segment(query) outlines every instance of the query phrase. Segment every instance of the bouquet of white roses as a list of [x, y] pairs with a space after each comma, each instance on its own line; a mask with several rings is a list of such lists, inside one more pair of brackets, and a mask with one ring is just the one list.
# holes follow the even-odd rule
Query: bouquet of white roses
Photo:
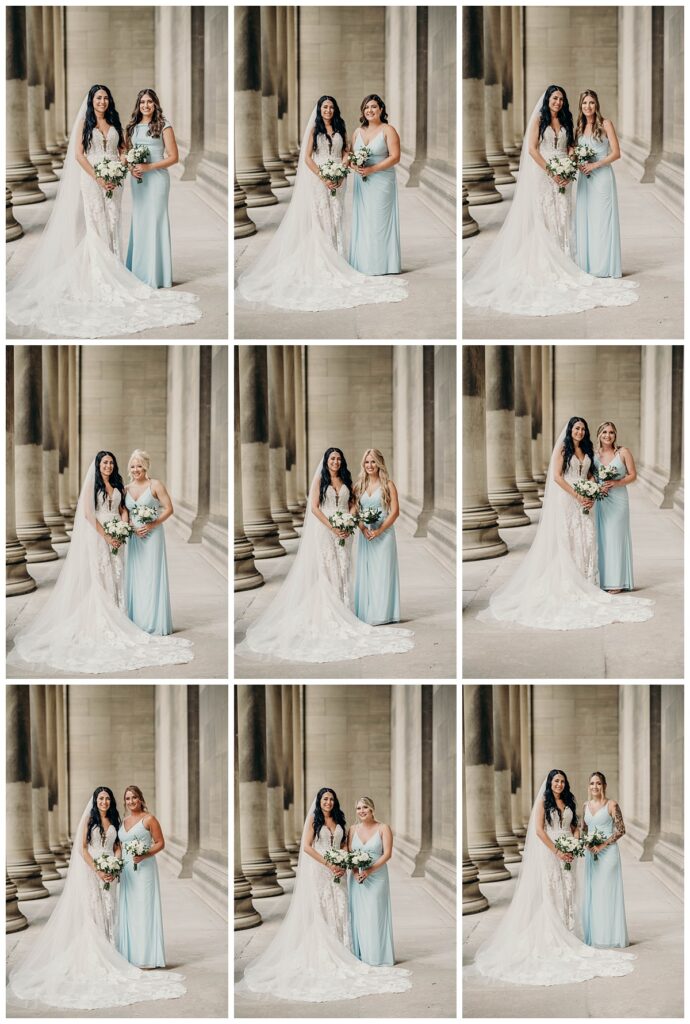
[[[124, 865], [124, 861], [114, 855], [103, 852], [94, 858], [94, 865], [97, 870], [109, 875], [118, 877], [122, 870]], [[105, 880], [104, 885], [104, 891], [110, 891], [110, 882]]]
[[[562, 853], [570, 854], [574, 857], [580, 857], [584, 856], [584, 848], [582, 840], [577, 839], [573, 836], [562, 832], [556, 839], [554, 844], [557, 850]], [[566, 860], [563, 864], [564, 870], [571, 871], [571, 863]]]
[[143, 504], [137, 504], [132, 508], [131, 512], [141, 523], [148, 523], [154, 521], [158, 516], [158, 510], [150, 506]]
[[615, 480], [619, 479], [618, 470], [611, 465], [607, 466], [600, 464], [596, 470], [597, 476], [601, 481]]
[[[133, 532], [133, 530], [130, 524], [116, 517], [103, 524], [103, 529], [107, 536], [118, 541], [120, 545], [125, 544]], [[119, 548], [111, 548], [110, 549], [112, 555], [117, 555]]]
[[[325, 862], [330, 865], [341, 868], [347, 869], [349, 865], [349, 855], [347, 851], [333, 848], [329, 848], [323, 854]], [[334, 876], [333, 879], [334, 884], [340, 884], [340, 876]]]
[[578, 164], [580, 164], [594, 161], [596, 155], [594, 149], [589, 145], [585, 143], [579, 143], [574, 147], [573, 154]]
[[594, 861], [598, 861], [598, 853], [592, 852], [591, 848], [595, 846], [600, 846], [605, 844], [609, 837], [595, 828], [593, 831], [587, 833], [583, 838], [584, 845], [589, 849], [592, 854]]
[[[348, 168], [341, 162], [329, 159], [319, 166], [319, 174], [322, 179], [335, 185], [339, 184], [346, 176], [348, 172]], [[328, 190], [331, 198], [335, 197], [337, 189], [334, 187]]]
[[369, 852], [362, 849], [360, 849], [349, 853], [349, 866], [351, 870], [356, 871], [366, 870], [373, 862], [373, 858]]
[[106, 192], [106, 198], [111, 200], [114, 189], [122, 186], [128, 172], [128, 167], [119, 161], [104, 157], [94, 165], [94, 171], [97, 177], [105, 181], [109, 186]]
[[[354, 151], [350, 155], [350, 164], [360, 168], [365, 166], [372, 153], [371, 149], [367, 146], [362, 146], [362, 147]], [[364, 182], [368, 181], [365, 176], [360, 179]]]
[[362, 507], [360, 506], [357, 512], [357, 518], [358, 522], [362, 522], [365, 526], [370, 526], [376, 523], [380, 519], [383, 514], [381, 508], [372, 506]]
[[[564, 155], [559, 155], [552, 157], [546, 161], [546, 171], [552, 177], [557, 177], [571, 181], [575, 179], [577, 174], [577, 166], [570, 156]], [[560, 194], [564, 194], [566, 189], [566, 185], [559, 185], [558, 190]]]
[[[353, 534], [357, 525], [357, 517], [348, 512], [337, 511], [328, 517], [329, 522], [334, 529], [338, 531], [347, 533], [349, 535]], [[345, 538], [339, 538], [339, 546], [345, 546]]]
[[[124, 844], [124, 850], [133, 857], [138, 856], [142, 856], [147, 853], [151, 846], [145, 840], [139, 839], [135, 839], [129, 841]], [[138, 868], [138, 864], [136, 862], [132, 865], [135, 872]]]
[[[594, 480], [578, 480], [573, 485], [575, 492], [580, 496], [593, 501], [604, 500], [605, 494], [598, 483]], [[582, 511], [584, 515], [589, 515], [590, 509], [583, 506]]]
[[[150, 158], [150, 150], [148, 146], [142, 145], [135, 145], [130, 148], [125, 157], [127, 164], [130, 166], [140, 163], [148, 163]], [[142, 183], [143, 178], [136, 178], [138, 184]]]

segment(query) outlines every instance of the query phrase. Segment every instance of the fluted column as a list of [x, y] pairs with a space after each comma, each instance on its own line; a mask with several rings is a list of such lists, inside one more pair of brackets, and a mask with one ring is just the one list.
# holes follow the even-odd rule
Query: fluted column
[[467, 684], [463, 686], [466, 784], [467, 830], [469, 855], [478, 868], [479, 882], [484, 883], [507, 879], [512, 876], [505, 866], [503, 852], [497, 841], [495, 825], [493, 714], [492, 687], [487, 685], [473, 685]]
[[297, 864], [299, 849], [299, 843], [295, 840], [294, 817], [294, 765], [293, 736], [293, 708], [292, 685], [282, 685], [282, 769], [283, 793], [283, 816], [285, 845], [290, 857], [290, 862], [293, 867]]
[[[69, 490], [69, 502], [72, 513], [75, 513], [81, 485], [81, 481], [79, 477], [79, 453], [80, 449], [79, 428], [79, 373], [78, 368], [80, 353], [79, 347], [75, 345], [69, 345], [68, 372], [68, 397], [69, 403], [68, 426], [68, 447], [69, 451], [68, 468]], [[70, 522], [68, 522], [68, 532], [70, 528]]]
[[279, 155], [278, 140], [278, 102], [276, 80], [277, 47], [276, 42], [276, 6], [261, 6], [261, 67], [263, 163], [270, 176], [271, 188], [290, 187], [284, 172], [284, 167]]
[[43, 35], [43, 15], [41, 6], [26, 7], [27, 12], [29, 127], [29, 148], [31, 160], [37, 169], [39, 183], [59, 180], [52, 170], [52, 159], [46, 148], [44, 107], [45, 103]]
[[537, 485], [532, 475], [532, 460], [531, 389], [531, 359], [530, 346], [516, 345], [514, 349], [515, 363], [515, 440], [516, 462], [516, 484], [523, 497], [525, 509], [541, 507]]
[[278, 151], [289, 181], [294, 182], [296, 168], [296, 164], [290, 144], [289, 131], [288, 98], [288, 69], [287, 8], [283, 6], [276, 6], [276, 65], [275, 72], [277, 103], [277, 113]]
[[241, 819], [240, 804], [239, 761], [238, 742], [238, 712], [237, 687], [233, 687], [234, 693], [234, 930], [242, 930], [257, 926], [263, 922], [261, 916], [253, 905], [251, 895], [251, 886], [242, 869]]
[[538, 486], [538, 493], [541, 498], [544, 493], [545, 475], [543, 463], [542, 418], [542, 354], [540, 345], [532, 345], [531, 350], [531, 453], [532, 475]]
[[63, 165], [61, 157], [62, 151], [57, 141], [55, 107], [55, 61], [53, 7], [43, 5], [44, 77], [44, 117], [46, 144], [46, 148], [52, 158], [53, 169], [60, 169]]
[[47, 766], [46, 701], [46, 685], [30, 685], [32, 799], [33, 843], [34, 856], [41, 869], [43, 881], [58, 880], [61, 876], [57, 870], [55, 857], [50, 848], [49, 838]]
[[299, 524], [303, 523], [303, 518], [306, 507], [307, 474], [306, 429], [304, 378], [304, 346], [295, 346], [294, 355], [295, 377], [295, 421], [296, 483], [295, 487], [296, 499], [299, 512], [295, 513], [295, 517], [299, 517]]
[[6, 30], [6, 183], [11, 189], [13, 206], [17, 206], [45, 201], [46, 195], [39, 189], [37, 168], [31, 161], [29, 150], [29, 116], [26, 6], [5, 6]]
[[511, 787], [511, 727], [509, 690], [518, 688], [505, 685], [492, 686], [493, 694], [494, 771], [494, 787], [496, 834], [498, 844], [502, 847], [505, 863], [517, 862], [521, 860], [518, 850], [518, 844], [512, 828]]
[[240, 431], [240, 386], [239, 347], [235, 345], [234, 352], [234, 589], [238, 591], [253, 589], [264, 584], [264, 578], [255, 565], [253, 547], [244, 530], [242, 484], [242, 453]]
[[234, 26], [235, 56], [234, 66], [235, 112], [235, 163], [237, 179], [245, 194], [247, 207], [272, 205], [278, 202], [270, 187], [270, 177], [263, 163], [261, 69], [261, 8], [257, 6], [235, 6], [234, 11]]
[[60, 6], [52, 7], [53, 17], [54, 59], [55, 71], [55, 117], [56, 139], [63, 153], [66, 152], [68, 139], [67, 132], [65, 101], [65, 75], [64, 26], [64, 7]]
[[463, 28], [463, 173], [462, 180], [468, 191], [468, 205], [478, 205], [502, 201], [502, 196], [495, 187], [494, 172], [487, 158], [485, 139], [484, 33], [482, 6], [462, 6]]
[[487, 480], [489, 501], [497, 512], [499, 529], [530, 524], [530, 520], [524, 510], [523, 498], [517, 487], [515, 476], [515, 425], [514, 364], [513, 347], [488, 345], [485, 350], [486, 356], [486, 426], [487, 448]]
[[58, 819], [60, 845], [68, 860], [71, 845], [70, 836], [68, 806], [69, 800], [68, 791], [68, 758], [67, 711], [67, 688], [65, 684], [58, 684], [56, 688], [57, 763]]
[[533, 798], [532, 777], [531, 730], [531, 685], [520, 685], [520, 769], [521, 791], [521, 814], [522, 828], [517, 830], [518, 836], [525, 835], [530, 816]]
[[48, 794], [48, 821], [49, 843], [50, 849], [54, 855], [57, 868], [66, 867], [67, 864], [60, 840], [58, 800], [57, 747], [56, 685], [46, 686], [46, 775]]
[[44, 519], [51, 532], [51, 544], [67, 543], [70, 539], [65, 531], [65, 521], [60, 513], [59, 504], [59, 450], [58, 445], [59, 427], [58, 404], [58, 347], [51, 345], [42, 346], [42, 373], [43, 385], [42, 408], [43, 460], [43, 507]]
[[26, 550], [17, 537], [15, 507], [15, 455], [14, 451], [15, 437], [14, 412], [14, 346], [6, 346], [6, 461], [5, 465], [6, 477], [5, 481], [6, 499], [6, 592], [7, 596], [29, 593], [36, 589], [35, 579], [28, 574], [27, 565]]
[[5, 824], [6, 846], [6, 867], [8, 875], [17, 888], [17, 900], [45, 898], [50, 894], [42, 882], [40, 865], [35, 860], [33, 849], [32, 796], [30, 697], [29, 686], [6, 683], [5, 687], [6, 715], [6, 813]]
[[472, 445], [465, 452], [463, 460], [463, 561], [494, 557], [507, 553], [507, 547], [497, 531], [498, 516], [490, 504], [487, 492], [485, 400], [484, 394], [485, 378], [485, 346], [462, 345], [463, 365], [463, 419], [465, 435], [472, 438]]
[[301, 684], [294, 684], [292, 688], [292, 720], [293, 754], [294, 811], [294, 841], [298, 848], [301, 843], [303, 827], [306, 816], [306, 811], [304, 798], [303, 725], [303, 693]]
[[266, 700], [266, 736], [267, 772], [268, 838], [269, 854], [275, 866], [278, 879], [295, 876], [290, 864], [290, 856], [286, 848], [284, 830], [283, 751], [282, 689], [279, 684], [265, 686]]
[[551, 345], [541, 345], [542, 363], [541, 373], [542, 379], [542, 464], [545, 475], [548, 470], [555, 439], [554, 435], [553, 410], [553, 399], [552, 360], [553, 350]]
[[240, 428], [242, 451], [242, 496], [245, 534], [253, 544], [254, 558], [280, 557], [286, 553], [279, 541], [278, 528], [271, 517], [269, 439], [268, 426], [268, 367], [266, 346], [239, 346], [240, 385]]
[[524, 848], [524, 839], [526, 832], [522, 824], [521, 816], [522, 808], [522, 769], [521, 746], [521, 709], [520, 686], [514, 685], [509, 687], [509, 706], [510, 728], [509, 745], [511, 792], [511, 826], [513, 834], [517, 837], [520, 851]]
[[28, 563], [57, 559], [57, 554], [50, 544], [50, 534], [43, 517], [43, 489], [42, 474], [43, 460], [42, 437], [42, 364], [41, 345], [20, 345], [14, 347], [15, 454], [15, 475], [17, 535], [25, 549]]
[[501, 28], [501, 77], [502, 99], [502, 133], [503, 149], [508, 159], [510, 171], [515, 171], [519, 164], [518, 158], [521, 149], [515, 147], [514, 130], [513, 91], [512, 10], [511, 6], [502, 6], [500, 10]]
[[28, 927], [28, 922], [19, 909], [18, 902], [18, 891], [16, 886], [11, 880], [6, 871], [6, 933], [9, 934], [22, 930]]
[[291, 521], [296, 525], [302, 525], [304, 520], [302, 507], [298, 501], [297, 484], [296, 439], [296, 385], [295, 376], [296, 364], [299, 360], [299, 349], [295, 346], [284, 346], [284, 365], [285, 371], [284, 382], [285, 428], [285, 454], [284, 469], [286, 485], [286, 495], [287, 507], [291, 515]]
[[69, 347], [61, 344], [58, 348], [58, 434], [57, 438], [59, 455], [59, 481], [58, 485], [60, 513], [64, 518], [66, 524], [72, 525], [74, 520], [70, 494], [70, 472], [69, 468], [70, 458], [69, 435]]
[[266, 687], [259, 685], [236, 685], [238, 732], [240, 824], [243, 873], [251, 885], [253, 899], [282, 895], [283, 890], [277, 880], [276, 868], [270, 857], [268, 846], [266, 756]]
[[508, 159], [503, 149], [502, 94], [501, 71], [501, 12], [499, 7], [483, 6], [485, 54], [484, 76], [485, 84], [485, 118], [487, 159], [493, 169], [496, 185], [513, 184], [515, 180], [510, 171]]
[[252, 221], [247, 212], [247, 199], [246, 194], [239, 184], [235, 173], [234, 180], [234, 238], [248, 237], [256, 233], [257, 229], [255, 223]]
[[293, 161], [296, 165], [300, 147], [300, 135], [298, 111], [297, 41], [297, 21], [299, 9], [295, 6], [286, 7], [287, 15], [287, 78], [289, 146]]
[[286, 421], [285, 388], [287, 375], [292, 393], [292, 364], [288, 363], [285, 374], [283, 358], [284, 347], [279, 345], [268, 345], [269, 448], [271, 511], [271, 517], [278, 527], [280, 540], [293, 539], [299, 537], [294, 529], [292, 515], [288, 509], [286, 489], [286, 449], [285, 445]]
[[514, 148], [519, 159], [526, 125], [523, 94], [524, 82], [522, 24], [523, 10], [521, 6], [511, 6], [512, 18], [512, 48], [513, 88], [514, 140]]
[[463, 797], [462, 844], [462, 915], [476, 913], [489, 909], [489, 902], [479, 888], [477, 868], [470, 858], [467, 843], [467, 807], [465, 777], [464, 754], [463, 750], [463, 766], [462, 775]]

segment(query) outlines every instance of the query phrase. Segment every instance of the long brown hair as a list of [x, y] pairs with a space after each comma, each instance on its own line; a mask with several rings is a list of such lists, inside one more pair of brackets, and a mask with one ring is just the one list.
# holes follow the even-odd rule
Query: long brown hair
[[576, 129], [576, 136], [584, 135], [587, 124], [587, 119], [582, 110], [582, 105], [585, 98], [590, 97], [595, 101], [595, 113], [592, 128], [592, 136], [601, 141], [604, 132], [603, 125], [603, 118], [600, 108], [599, 100], [596, 92], [590, 89], [580, 93]]
[[137, 96], [130, 120], [126, 126], [125, 133], [128, 147], [132, 140], [132, 134], [137, 124], [141, 122], [142, 116], [139, 106], [143, 96], [148, 95], [153, 100], [154, 106], [154, 112], [151, 121], [148, 126], [148, 133], [150, 137], [159, 139], [166, 125], [166, 122], [157, 93], [152, 89], [148, 88], [140, 91]]
[[360, 124], [363, 128], [368, 126], [368, 122], [364, 114], [364, 110], [369, 101], [374, 100], [378, 104], [381, 109], [381, 113], [380, 117], [383, 124], [388, 123], [388, 118], [385, 103], [379, 95], [375, 94], [369, 94], [363, 100], [360, 107]]
[[141, 802], [143, 811], [148, 812], [148, 808], [146, 804], [142, 790], [138, 786], [134, 785], [129, 785], [125, 789], [123, 797], [123, 802], [126, 809], [126, 796], [129, 791], [132, 791], [138, 797]]

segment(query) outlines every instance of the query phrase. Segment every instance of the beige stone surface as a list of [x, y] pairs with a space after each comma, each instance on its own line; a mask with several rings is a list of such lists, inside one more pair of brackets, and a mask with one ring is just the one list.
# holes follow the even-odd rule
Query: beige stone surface
[[[615, 345], [577, 346], [559, 345], [553, 347], [554, 361], [553, 371], [554, 389], [554, 432], [559, 431], [572, 415], [582, 415], [587, 421], [594, 442], [598, 425], [605, 420], [613, 420], [618, 430], [618, 443], [630, 449], [634, 457], [640, 454], [641, 416], [640, 390], [645, 349], [641, 346]], [[548, 439], [549, 457], [556, 437], [551, 434]], [[654, 431], [645, 431], [645, 439], [654, 435]]]

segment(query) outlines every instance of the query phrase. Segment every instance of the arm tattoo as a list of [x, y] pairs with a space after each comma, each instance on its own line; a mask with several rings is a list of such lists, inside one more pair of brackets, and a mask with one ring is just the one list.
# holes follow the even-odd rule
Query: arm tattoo
[[626, 830], [621, 811], [619, 806], [616, 802], [614, 810], [614, 831], [611, 837], [611, 843], [615, 843], [626, 834]]

